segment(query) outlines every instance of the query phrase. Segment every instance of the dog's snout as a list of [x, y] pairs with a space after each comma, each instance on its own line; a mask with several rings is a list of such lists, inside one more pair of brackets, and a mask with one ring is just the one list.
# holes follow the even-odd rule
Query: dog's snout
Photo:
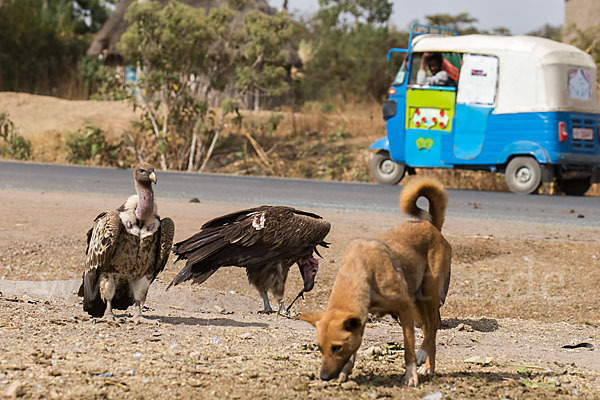
[[331, 375], [333, 374], [327, 372], [321, 371], [320, 378], [323, 381], [328, 381], [335, 378], [336, 377]]

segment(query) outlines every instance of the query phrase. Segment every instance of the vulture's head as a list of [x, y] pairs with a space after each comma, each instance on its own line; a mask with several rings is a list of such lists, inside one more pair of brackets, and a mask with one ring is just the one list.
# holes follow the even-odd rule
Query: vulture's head
[[304, 285], [303, 292], [308, 292], [312, 290], [314, 286], [316, 274], [317, 274], [319, 264], [317, 259], [311, 256], [310, 257], [302, 258], [297, 261], [298, 266], [303, 279]]
[[133, 173], [135, 182], [141, 184], [145, 186], [151, 185], [152, 182], [156, 183], [157, 181], [156, 175], [154, 169], [152, 165], [146, 162], [140, 162], [134, 169]]

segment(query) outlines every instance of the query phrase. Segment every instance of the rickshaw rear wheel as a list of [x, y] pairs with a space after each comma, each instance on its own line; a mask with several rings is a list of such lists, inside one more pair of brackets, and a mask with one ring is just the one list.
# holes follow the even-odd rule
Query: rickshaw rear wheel
[[557, 178], [557, 186], [564, 194], [569, 195], [576, 196], [580, 196], [584, 195], [591, 186], [591, 178], [583, 178], [565, 179]]
[[392, 160], [388, 152], [384, 150], [380, 150], [372, 156], [370, 163], [370, 170], [372, 175], [376, 181], [383, 184], [394, 185], [400, 182], [403, 178], [406, 172], [406, 165], [398, 163]]
[[514, 157], [508, 164], [505, 171], [505, 179], [508, 186], [511, 191], [518, 194], [530, 194], [538, 190], [542, 182], [542, 169], [539, 163], [532, 157]]

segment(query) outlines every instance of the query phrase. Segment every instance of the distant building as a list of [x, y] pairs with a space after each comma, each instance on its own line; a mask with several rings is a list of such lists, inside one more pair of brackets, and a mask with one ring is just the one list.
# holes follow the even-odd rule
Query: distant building
[[[589, 29], [593, 27], [600, 26], [600, 0], [565, 0], [565, 23], [564, 28], [568, 33], [569, 26], [574, 24], [578, 29], [585, 30]], [[563, 41], [568, 42], [572, 38], [572, 34], [564, 34]]]

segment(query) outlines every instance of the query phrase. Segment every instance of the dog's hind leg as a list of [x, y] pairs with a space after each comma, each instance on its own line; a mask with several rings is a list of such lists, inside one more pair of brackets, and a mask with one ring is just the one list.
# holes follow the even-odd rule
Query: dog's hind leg
[[404, 341], [405, 363], [406, 372], [403, 378], [403, 384], [410, 386], [417, 386], [418, 382], [417, 368], [416, 363], [415, 345], [414, 322], [414, 317], [410, 308], [407, 308], [398, 314], [402, 326]]
[[425, 274], [422, 285], [422, 296], [417, 301], [420, 317], [423, 321], [422, 327], [424, 334], [424, 339], [418, 354], [417, 355], [417, 364], [426, 363], [419, 368], [418, 374], [429, 375], [435, 373], [436, 341], [437, 332], [441, 323], [439, 310], [441, 303], [441, 298], [447, 288], [447, 271], [449, 270], [451, 254], [448, 250], [444, 248], [429, 253], [428, 261], [430, 268]]

